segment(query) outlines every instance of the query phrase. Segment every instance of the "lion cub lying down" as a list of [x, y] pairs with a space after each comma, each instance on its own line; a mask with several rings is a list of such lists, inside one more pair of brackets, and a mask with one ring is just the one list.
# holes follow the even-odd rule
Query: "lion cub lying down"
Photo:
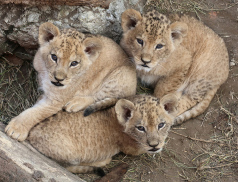
[[34, 67], [38, 73], [39, 84], [44, 93], [34, 106], [26, 110], [16, 117], [11, 120], [5, 131], [10, 136], [20, 141], [25, 140], [31, 128], [41, 121], [51, 116], [64, 108], [69, 112], [76, 112], [84, 109], [88, 106], [99, 101], [105, 100], [107, 103], [116, 98], [124, 97], [134, 95], [136, 91], [136, 74], [135, 67], [130, 61], [120, 46], [110, 39], [99, 35], [93, 35], [80, 33], [73, 29], [69, 29], [61, 31], [51, 23], [48, 22], [41, 25], [39, 29], [39, 41], [40, 47], [34, 59]]
[[33, 146], [42, 153], [51, 158], [66, 166], [68, 170], [74, 173], [85, 173], [97, 171], [98, 167], [108, 164], [113, 156], [121, 151], [130, 155], [138, 155], [144, 153], [156, 153], [161, 151], [165, 143], [168, 132], [176, 114], [177, 98], [171, 94], [164, 97], [160, 100], [154, 97], [140, 95], [118, 100], [115, 107], [97, 112], [87, 117], [83, 117], [83, 112], [72, 113], [60, 112], [42, 122], [33, 128], [30, 132], [28, 139]]
[[207, 27], [201, 22], [193, 18], [186, 16], [179, 17], [175, 16], [170, 20], [164, 15], [154, 10], [149, 11], [142, 15], [137, 10], [129, 9], [122, 14], [122, 18], [123, 37], [120, 44], [124, 49], [133, 59], [136, 65], [138, 77], [147, 85], [154, 87], [154, 95], [159, 98], [169, 93], [176, 93], [179, 98], [178, 111], [178, 115], [175, 120], [174, 124], [179, 124], [186, 120], [201, 114], [209, 105], [220, 85], [224, 83], [228, 76], [229, 68], [229, 62], [228, 53], [224, 42], [217, 34]]

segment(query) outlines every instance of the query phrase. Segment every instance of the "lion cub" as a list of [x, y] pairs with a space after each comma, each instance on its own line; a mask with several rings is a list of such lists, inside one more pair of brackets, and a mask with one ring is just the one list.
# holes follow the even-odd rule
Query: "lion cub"
[[121, 151], [130, 155], [138, 155], [144, 153], [157, 153], [161, 151], [168, 133], [176, 114], [177, 98], [171, 94], [165, 96], [159, 102], [159, 99], [151, 96], [145, 96], [141, 95], [133, 96], [123, 99], [118, 100], [115, 107], [97, 112], [87, 117], [83, 117], [83, 112], [72, 113], [60, 112], [42, 122], [31, 130], [28, 139], [33, 147], [40, 151], [40, 152], [66, 166], [68, 170], [74, 173], [85, 173], [95, 171], [100, 167], [108, 164], [113, 156]]
[[31, 128], [41, 121], [51, 116], [64, 108], [69, 112], [77, 112], [98, 101], [104, 100], [109, 103], [111, 99], [134, 95], [136, 91], [136, 72], [135, 68], [119, 45], [110, 39], [102, 36], [86, 34], [80, 33], [73, 29], [69, 29], [61, 31], [51, 23], [48, 22], [41, 25], [39, 29], [39, 41], [40, 47], [34, 58], [34, 67], [38, 73], [39, 84], [44, 93], [34, 106], [26, 110], [16, 117], [11, 120], [5, 131], [10, 136], [20, 141], [25, 140]]
[[174, 15], [172, 24], [165, 15], [161, 14], [154, 10], [149, 11], [142, 16], [137, 10], [129, 9], [122, 14], [121, 23], [123, 30], [123, 37], [120, 44], [128, 54], [135, 61], [138, 76], [144, 84], [154, 87], [154, 95], [160, 98], [169, 93], [175, 93], [179, 97], [178, 114], [175, 120], [174, 124], [179, 124], [186, 120], [201, 114], [209, 105], [220, 85], [224, 83], [228, 76], [229, 68], [229, 61], [227, 49], [223, 40], [209, 28], [199, 21], [193, 18], [186, 16], [179, 17]]

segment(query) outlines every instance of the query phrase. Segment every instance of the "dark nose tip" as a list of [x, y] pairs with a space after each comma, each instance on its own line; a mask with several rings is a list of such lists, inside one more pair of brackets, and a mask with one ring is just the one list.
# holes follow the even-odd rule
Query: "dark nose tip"
[[149, 146], [154, 148], [155, 147], [159, 144], [149, 144]]
[[151, 147], [155, 147], [159, 145], [159, 142], [157, 141], [147, 141], [148, 145]]
[[149, 60], [150, 61], [146, 61], [141, 58], [141, 61], [145, 64], [152, 62]]
[[54, 77], [55, 79], [56, 80], [59, 82], [64, 80], [64, 78], [57, 78], [56, 76]]

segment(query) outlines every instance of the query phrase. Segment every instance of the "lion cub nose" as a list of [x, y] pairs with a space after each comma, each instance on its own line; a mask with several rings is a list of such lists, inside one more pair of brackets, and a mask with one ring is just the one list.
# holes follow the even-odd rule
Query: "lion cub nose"
[[56, 81], [58, 81], [59, 82], [64, 80], [64, 78], [60, 78], [54, 77]]
[[66, 74], [62, 72], [56, 72], [54, 75], [55, 80], [59, 82], [62, 81], [66, 78]]
[[150, 60], [145, 60], [141, 58], [141, 61], [145, 64], [150, 63], [152, 61]]
[[148, 142], [148, 143], [150, 147], [154, 147], [158, 146], [159, 143], [154, 141], [152, 142]]

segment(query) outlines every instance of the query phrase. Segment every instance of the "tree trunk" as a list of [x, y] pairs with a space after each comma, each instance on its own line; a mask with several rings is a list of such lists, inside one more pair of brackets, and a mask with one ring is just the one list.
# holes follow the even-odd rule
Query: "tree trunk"
[[0, 122], [0, 181], [9, 182], [32, 182], [36, 181], [49, 182], [83, 182], [83, 180], [73, 174], [69, 172], [64, 168], [59, 165], [55, 162], [44, 156], [37, 151], [27, 142], [19, 142], [8, 137], [4, 132], [5, 125]]

